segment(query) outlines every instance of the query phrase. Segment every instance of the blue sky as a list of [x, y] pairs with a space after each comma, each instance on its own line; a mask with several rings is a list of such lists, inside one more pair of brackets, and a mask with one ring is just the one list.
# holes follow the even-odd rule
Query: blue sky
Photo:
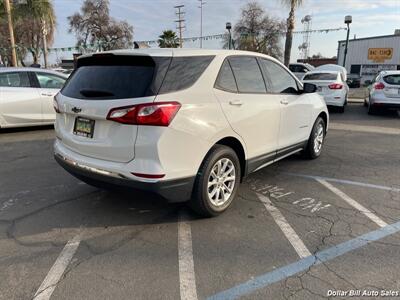
[[[393, 34], [396, 27], [400, 29], [400, 0], [303, 0], [303, 6], [296, 13], [296, 30], [302, 30], [303, 26], [300, 21], [302, 17], [308, 14], [313, 15], [312, 29], [344, 27], [344, 16], [349, 14], [353, 16], [353, 23], [351, 27], [351, 36], [363, 37]], [[111, 16], [117, 19], [128, 21], [134, 28], [134, 40], [155, 40], [163, 29], [175, 29], [175, 12], [173, 5], [184, 4], [186, 13], [186, 30], [183, 37], [198, 36], [200, 31], [200, 12], [198, 0], [110, 0]], [[206, 0], [203, 10], [203, 35], [225, 33], [225, 23], [230, 20], [234, 25], [240, 16], [240, 8], [246, 4], [248, 0]], [[70, 47], [75, 45], [75, 36], [68, 33], [67, 17], [80, 9], [83, 0], [53, 0], [58, 24], [53, 47]], [[327, 33], [316, 33], [311, 35], [311, 49], [310, 54], [315, 54], [319, 52], [326, 57], [331, 57], [336, 55], [338, 40], [346, 39], [346, 31]], [[258, 0], [269, 15], [279, 18], [286, 19], [289, 10], [282, 5], [281, 0]], [[299, 56], [298, 46], [302, 43], [303, 35], [295, 35], [292, 50], [292, 60], [296, 60]], [[221, 48], [221, 42], [213, 40], [203, 42], [203, 48]], [[52, 55], [52, 60], [59, 58], [68, 58], [71, 53], [61, 53], [56, 56]], [[200, 43], [186, 43], [185, 47], [198, 47]]]

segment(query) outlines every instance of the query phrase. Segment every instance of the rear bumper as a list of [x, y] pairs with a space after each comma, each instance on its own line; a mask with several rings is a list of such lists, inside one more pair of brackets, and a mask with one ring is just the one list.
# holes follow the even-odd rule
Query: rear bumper
[[134, 180], [128, 178], [121, 174], [91, 167], [77, 162], [65, 157], [58, 153], [54, 155], [56, 161], [67, 171], [74, 176], [83, 181], [88, 181], [92, 180], [107, 185], [117, 186], [156, 193], [171, 202], [183, 202], [188, 201], [191, 197], [193, 187], [196, 176], [171, 180], [151, 182], [145, 182]]

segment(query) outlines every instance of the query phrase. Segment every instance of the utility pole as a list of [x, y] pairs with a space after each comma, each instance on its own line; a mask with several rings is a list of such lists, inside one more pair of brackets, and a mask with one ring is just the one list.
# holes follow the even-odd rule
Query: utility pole
[[12, 58], [12, 64], [15, 68], [17, 65], [17, 59], [16, 54], [15, 41], [13, 27], [12, 20], [10, 3], [9, 0], [4, 0], [6, 12], [8, 20], [9, 34], [10, 38], [10, 42]]
[[183, 9], [184, 5], [173, 6], [176, 10], [176, 14], [178, 18], [178, 20], [174, 21], [177, 23], [176, 28], [179, 32], [180, 48], [182, 48], [183, 44], [182, 33], [185, 28], [184, 22], [186, 21], [183, 18], [185, 13], [184, 13]]
[[199, 7], [201, 12], [200, 25], [200, 48], [202, 48], [203, 34], [203, 5], [207, 3], [203, 0], [197, 0], [200, 2], [200, 6]]
[[47, 58], [47, 33], [46, 22], [44, 18], [42, 18], [42, 31], [43, 47], [43, 51], [44, 65], [46, 69], [48, 67]]

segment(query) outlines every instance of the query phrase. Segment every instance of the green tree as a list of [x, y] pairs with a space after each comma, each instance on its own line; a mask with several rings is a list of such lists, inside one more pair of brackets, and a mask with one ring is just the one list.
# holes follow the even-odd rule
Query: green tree
[[281, 0], [286, 7], [290, 8], [289, 15], [287, 19], [287, 28], [285, 44], [284, 57], [284, 63], [287, 67], [288, 66], [290, 62], [291, 51], [293, 38], [293, 33], [295, 25], [295, 9], [302, 5], [303, 1], [304, 0]]
[[125, 21], [118, 21], [109, 16], [109, 0], [85, 0], [80, 11], [68, 17], [69, 25], [70, 25], [69, 32], [75, 33], [77, 40], [77, 46], [87, 47], [92, 44], [95, 44], [101, 50], [108, 50], [128, 48], [132, 47], [133, 43], [133, 27]]
[[[43, 32], [46, 32], [46, 36], [47, 46], [51, 46], [53, 42], [56, 25], [56, 19], [52, 1], [48, 0], [26, 0], [24, 1], [15, 1], [12, 6], [12, 14], [15, 40], [17, 47], [17, 56], [23, 66], [24, 64], [24, 59], [27, 52], [28, 51], [32, 54], [33, 62], [38, 63], [42, 53], [43, 43]], [[3, 1], [0, 0], [0, 45], [9, 45], [9, 37], [7, 25], [4, 12]], [[9, 50], [3, 49], [2, 56], [9, 57]]]
[[[234, 26], [233, 33], [233, 43], [236, 49], [258, 52], [273, 56], [274, 57], [280, 59], [282, 56], [282, 52], [280, 44], [282, 33], [285, 29], [285, 25], [283, 21], [274, 18], [267, 15], [259, 3], [255, 2], [250, 2], [243, 7], [241, 11], [241, 17], [237, 24]], [[224, 42], [224, 48], [228, 48], [229, 37], [227, 36]]]
[[158, 40], [158, 44], [160, 48], [177, 48], [179, 45], [179, 39], [174, 31], [170, 30], [164, 30], [162, 34], [163, 35], [160, 35]]

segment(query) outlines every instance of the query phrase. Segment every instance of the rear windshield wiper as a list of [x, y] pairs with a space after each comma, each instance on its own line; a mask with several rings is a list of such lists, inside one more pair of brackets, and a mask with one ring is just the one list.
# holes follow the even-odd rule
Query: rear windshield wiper
[[101, 90], [83, 89], [79, 91], [81, 95], [85, 96], [86, 97], [102, 97], [115, 96], [112, 92]]

